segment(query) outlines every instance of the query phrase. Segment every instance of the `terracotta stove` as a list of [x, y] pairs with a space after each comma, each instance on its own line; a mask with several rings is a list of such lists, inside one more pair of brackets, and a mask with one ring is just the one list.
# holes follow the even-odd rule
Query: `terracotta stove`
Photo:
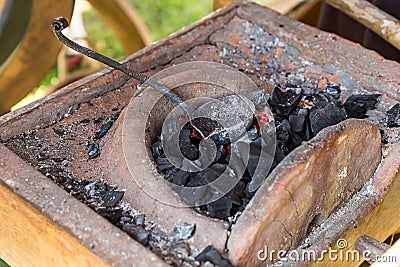
[[[174, 106], [167, 98], [160, 98], [157, 92], [147, 89], [140, 97], [132, 98], [138, 82], [116, 71], [107, 69], [70, 85], [48, 97], [0, 118], [0, 190], [1, 202], [8, 203], [13, 199], [27, 203], [26, 209], [38, 213], [75, 245], [79, 243], [85, 253], [78, 255], [71, 249], [65, 248], [71, 260], [83, 255], [89, 259], [111, 265], [166, 266], [163, 261], [115, 226], [69, 195], [51, 180], [62, 183], [65, 179], [96, 180], [102, 179], [125, 190], [123, 201], [145, 214], [146, 218], [167, 231], [182, 223], [195, 224], [197, 229], [188, 242], [197, 253], [210, 244], [237, 266], [261, 266], [267, 263], [257, 258], [257, 253], [267, 245], [269, 249], [302, 250], [306, 239], [312, 249], [321, 251], [331, 245], [348, 230], [353, 227], [380, 202], [396, 175], [399, 167], [398, 154], [400, 150], [398, 128], [386, 128], [384, 119], [386, 111], [399, 101], [400, 65], [335, 35], [323, 32], [252, 3], [242, 3], [229, 6], [153, 45], [131, 56], [124, 61], [127, 66], [152, 75], [176, 64], [195, 61], [210, 61], [225, 64], [247, 75], [265, 95], [270, 95], [275, 85], [283, 87], [289, 84], [300, 84], [303, 89], [325, 88], [330, 84], [340, 85], [343, 100], [355, 93], [382, 93], [376, 109], [365, 119], [351, 119], [325, 129], [293, 151], [270, 174], [235, 223], [210, 218], [199, 214], [189, 207], [179, 207], [179, 197], [163, 182], [163, 178], [156, 170], [150, 151], [150, 145], [159, 133], [165, 118]], [[215, 98], [230, 94], [201, 82], [187, 87], [178, 85], [187, 78], [179, 74], [165, 77], [165, 82], [174, 84], [174, 91], [185, 100], [200, 96]], [[96, 157], [88, 158], [87, 145], [95, 142], [99, 147]], [[145, 190], [155, 190], [161, 198], [177, 205], [166, 204], [150, 196]], [[2, 229], [13, 224], [13, 219], [2, 213]], [[99, 140], [93, 138], [103, 125], [111, 121], [108, 128]], [[10, 237], [17, 234], [11, 229], [3, 234]], [[27, 213], [21, 212], [22, 219], [30, 220]], [[381, 142], [381, 131], [387, 142]]]

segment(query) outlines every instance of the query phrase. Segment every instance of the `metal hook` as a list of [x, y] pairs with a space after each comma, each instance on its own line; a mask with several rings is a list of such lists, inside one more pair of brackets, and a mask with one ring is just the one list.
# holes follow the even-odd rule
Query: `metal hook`
[[[116, 61], [103, 55], [96, 52], [86, 47], [80, 45], [71, 40], [64, 35], [61, 31], [69, 26], [68, 21], [63, 17], [58, 17], [52, 20], [52, 28], [54, 33], [60, 42], [74, 50], [84, 55], [101, 62], [132, 77], [140, 82], [153, 88], [162, 94], [167, 96], [173, 102], [178, 105], [189, 115], [193, 113], [193, 108], [188, 105], [177, 95], [172, 92], [169, 88], [164, 85], [157, 82], [151, 79], [145, 75], [137, 71], [128, 68]], [[136, 92], [134, 96], [136, 96], [141, 93], [145, 89], [141, 89]]]

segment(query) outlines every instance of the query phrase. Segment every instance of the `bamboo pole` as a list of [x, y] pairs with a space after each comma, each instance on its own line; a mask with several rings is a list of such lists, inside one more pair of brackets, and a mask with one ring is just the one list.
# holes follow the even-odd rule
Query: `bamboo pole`
[[378, 8], [365, 0], [326, 0], [326, 3], [336, 8], [345, 13], [365, 26], [373, 31], [395, 47], [400, 50], [400, 24], [399, 20]]

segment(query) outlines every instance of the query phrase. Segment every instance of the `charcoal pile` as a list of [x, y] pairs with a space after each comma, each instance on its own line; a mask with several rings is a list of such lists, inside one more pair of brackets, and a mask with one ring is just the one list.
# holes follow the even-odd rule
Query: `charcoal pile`
[[[181, 170], [168, 161], [164, 153], [162, 145], [161, 138], [151, 146], [152, 152], [159, 170], [169, 182], [179, 186], [188, 187], [196, 187], [205, 185], [214, 181], [218, 178], [229, 168], [229, 173], [239, 173], [228, 166], [231, 159], [231, 144], [228, 138], [222, 138], [227, 134], [223, 131], [219, 131], [217, 135], [213, 134], [220, 125], [207, 118], [196, 118], [191, 123], [187, 123], [182, 129], [179, 136], [179, 143], [182, 154], [188, 159], [193, 160], [199, 159], [201, 153], [199, 149], [200, 143], [205, 136], [213, 141], [217, 148], [215, 155], [205, 155], [205, 158], [214, 157], [210, 159], [211, 165], [203, 170], [196, 172], [190, 172]], [[197, 211], [219, 219], [226, 219], [241, 211], [250, 200], [254, 193], [249, 191], [249, 186], [251, 182], [251, 175], [254, 171], [255, 165], [257, 165], [262, 138], [260, 138], [260, 128], [269, 121], [265, 114], [261, 113], [254, 117], [247, 129], [245, 140], [250, 145], [250, 149], [253, 153], [255, 158], [250, 155], [250, 161], [256, 164], [248, 164], [247, 168], [244, 174], [231, 191], [223, 197], [209, 204], [196, 207]], [[197, 200], [196, 196], [186, 195], [181, 195], [186, 203], [194, 204]]]
[[[304, 90], [298, 87], [283, 89], [276, 87], [268, 100], [269, 105], [273, 113], [276, 130], [276, 143], [274, 160], [270, 172], [287, 155], [303, 142], [311, 139], [320, 131], [329, 126], [334, 125], [348, 118], [367, 118], [369, 110], [374, 109], [380, 94], [356, 94], [349, 97], [346, 101], [342, 102], [340, 98], [341, 91], [339, 85], [329, 85], [323, 90]], [[266, 114], [257, 114], [253, 119], [252, 123], [247, 127], [246, 138], [247, 142], [250, 146], [250, 154], [248, 162], [244, 163], [246, 169], [241, 177], [237, 177], [238, 181], [235, 187], [223, 197], [211, 203], [194, 207], [198, 212], [214, 218], [229, 220], [240, 214], [255, 193], [249, 190], [255, 167], [259, 161], [261, 143], [263, 139], [260, 133], [260, 129], [268, 120]], [[165, 180], [182, 187], [193, 187], [205, 185], [217, 179], [228, 167], [232, 154], [230, 141], [225, 139], [211, 138], [217, 146], [217, 151], [211, 164], [206, 169], [196, 172], [190, 172], [179, 169], [168, 160], [164, 153], [160, 135], [158, 140], [150, 146], [159, 172], [164, 175]], [[186, 124], [182, 129], [179, 135], [179, 146], [184, 157], [190, 160], [197, 160], [200, 156], [199, 145], [200, 141], [215, 129], [220, 126], [206, 118], [200, 118]], [[188, 200], [186, 196], [181, 195], [182, 199], [188, 203], [193, 203], [193, 200]], [[205, 129], [206, 135], [199, 133], [197, 129]], [[230, 172], [237, 174], [233, 168]]]
[[188, 241], [194, 235], [196, 228], [195, 224], [191, 224], [183, 223], [174, 227], [170, 232], [168, 232], [146, 219], [145, 215], [135, 210], [128, 204], [122, 201], [124, 192], [117, 187], [100, 180], [83, 181], [73, 180], [68, 180], [66, 189], [72, 195], [87, 205], [99, 214], [121, 229], [141, 244], [148, 247], [156, 254], [173, 266], [202, 266], [202, 264], [207, 262], [217, 266], [232, 266], [220, 253], [210, 246], [206, 248], [195, 257]]
[[277, 144], [274, 167], [287, 155], [304, 141], [308, 141], [323, 129], [329, 126], [337, 124], [348, 118], [357, 118], [362, 119], [367, 117], [368, 110], [374, 109], [380, 95], [378, 94], [357, 94], [350, 96], [343, 104], [340, 100], [340, 86], [334, 85], [328, 85], [325, 91], [319, 90], [316, 92], [307, 92], [298, 88], [288, 89], [286, 91], [276, 88], [275, 89], [269, 100], [269, 104], [274, 113], [277, 133]]

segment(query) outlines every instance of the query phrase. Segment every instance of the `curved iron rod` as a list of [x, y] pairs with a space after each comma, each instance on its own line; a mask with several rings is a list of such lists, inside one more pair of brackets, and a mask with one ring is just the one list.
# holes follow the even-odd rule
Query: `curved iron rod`
[[[146, 85], [150, 86], [162, 94], [167, 96], [173, 102], [181, 107], [189, 116], [189, 118], [193, 111], [193, 108], [188, 105], [177, 95], [172, 92], [169, 88], [164, 85], [157, 82], [151, 79], [145, 75], [135, 70], [130, 69], [126, 67], [122, 64], [114, 60], [85, 47], [78, 44], [73, 41], [65, 36], [61, 31], [69, 26], [68, 21], [63, 17], [58, 17], [52, 20], [52, 28], [54, 33], [60, 42], [74, 50], [84, 55], [101, 62], [108, 66], [109, 66], [124, 73]], [[139, 93], [144, 90], [138, 90]], [[139, 94], [136, 93], [135, 96]]]

